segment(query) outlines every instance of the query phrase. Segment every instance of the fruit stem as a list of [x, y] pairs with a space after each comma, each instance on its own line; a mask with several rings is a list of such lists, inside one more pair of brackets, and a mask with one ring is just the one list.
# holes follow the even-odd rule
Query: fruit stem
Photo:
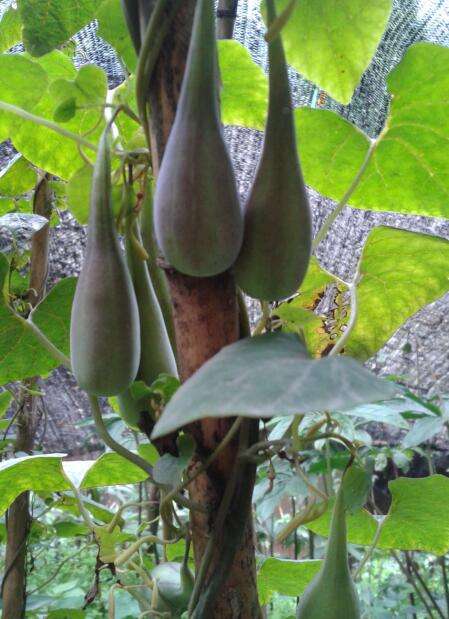
[[359, 578], [363, 569], [365, 565], [370, 559], [378, 543], [382, 531], [383, 525], [387, 518], [385, 518], [378, 522], [377, 529], [372, 542], [368, 549], [367, 549], [356, 570], [353, 576], [354, 582]]
[[109, 433], [103, 421], [101, 408], [97, 397], [89, 395], [89, 400], [95, 425], [99, 436], [108, 447], [143, 470], [149, 476], [151, 481], [154, 483], [152, 478], [153, 474], [153, 469], [151, 465], [139, 455], [130, 451], [115, 441]]

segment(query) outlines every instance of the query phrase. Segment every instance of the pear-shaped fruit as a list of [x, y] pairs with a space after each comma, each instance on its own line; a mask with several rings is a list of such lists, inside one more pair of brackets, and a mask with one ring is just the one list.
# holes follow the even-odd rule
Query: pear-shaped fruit
[[141, 342], [141, 354], [138, 377], [149, 386], [162, 372], [177, 377], [177, 367], [160, 306], [150, 278], [147, 263], [136, 250], [132, 238], [141, 245], [141, 237], [138, 224], [135, 220], [126, 241], [126, 257], [139, 309]]
[[220, 119], [217, 86], [218, 78], [214, 0], [197, 0], [192, 33], [185, 72], [175, 120], [168, 141], [157, 181], [154, 204], [154, 218], [156, 239], [168, 263], [182, 273], [193, 276], [212, 276], [225, 271], [233, 264], [240, 250], [243, 236], [243, 217], [238, 197], [233, 169], [224, 141]]
[[152, 284], [160, 305], [166, 327], [174, 353], [176, 354], [176, 341], [171, 298], [167, 278], [163, 269], [159, 266], [158, 261], [160, 257], [160, 251], [157, 245], [154, 233], [153, 216], [153, 189], [151, 180], [147, 178], [140, 216], [142, 243], [148, 255], [147, 264]]
[[360, 619], [361, 615], [357, 594], [351, 576], [348, 563], [346, 532], [346, 517], [343, 488], [341, 486], [337, 494], [333, 510], [330, 533], [325, 558], [321, 569], [306, 589], [298, 604], [296, 619]]
[[[297, 291], [306, 273], [310, 257], [312, 236], [311, 215], [298, 157], [291, 97], [286, 61], [281, 39], [279, 34], [269, 44], [269, 106], [262, 153], [252, 188], [245, 209], [245, 231], [242, 249], [235, 266], [236, 282], [244, 292], [253, 297], [268, 301], [282, 300]], [[273, 0], [267, 0], [268, 24], [272, 23], [276, 17]]]
[[188, 566], [184, 563], [170, 562], [166, 562], [158, 565], [152, 570], [151, 575], [157, 586], [159, 596], [170, 608], [174, 614], [173, 616], [178, 617], [187, 609], [193, 589], [194, 583], [194, 577]]
[[[136, 249], [136, 243], [141, 244], [140, 228], [136, 219], [130, 225], [126, 241], [126, 257], [133, 284], [138, 306], [140, 319], [141, 349], [140, 363], [137, 378], [150, 386], [162, 372], [177, 377], [177, 366], [159, 303], [149, 275], [147, 263]], [[150, 408], [146, 398], [135, 399], [129, 389], [117, 396], [121, 416], [124, 421], [134, 429], [144, 429], [145, 425], [145, 416], [150, 414]]]
[[118, 394], [131, 385], [137, 374], [140, 358], [140, 333], [138, 307], [130, 275], [115, 231], [111, 200], [111, 171], [109, 133], [107, 128], [101, 137], [92, 180], [87, 247], [84, 262], [78, 281], [72, 308], [70, 337], [72, 370], [80, 387], [90, 394], [109, 396]]

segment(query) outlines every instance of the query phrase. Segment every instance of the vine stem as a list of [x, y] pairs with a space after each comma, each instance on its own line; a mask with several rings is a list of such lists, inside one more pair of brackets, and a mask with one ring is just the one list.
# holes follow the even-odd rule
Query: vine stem
[[312, 245], [312, 249], [316, 249], [320, 242], [324, 239], [335, 220], [347, 204], [349, 200], [357, 188], [369, 164], [378, 144], [379, 138], [373, 141], [372, 141], [369, 147], [364, 160], [351, 184], [333, 211], [328, 215], [314, 239]]
[[137, 454], [130, 451], [126, 448], [115, 441], [109, 433], [103, 421], [101, 408], [97, 397], [89, 395], [89, 400], [96, 428], [100, 437], [108, 447], [144, 471], [150, 478], [154, 482], [152, 478], [153, 474], [153, 468], [147, 461]]
[[[210, 611], [210, 607], [216, 596], [220, 585], [224, 578], [222, 562], [214, 572], [209, 583], [204, 592], [203, 590], [214, 553], [218, 545], [218, 540], [223, 533], [232, 502], [236, 500], [235, 493], [239, 476], [246, 473], [242, 458], [243, 452], [247, 449], [250, 438], [250, 419], [245, 419], [240, 428], [239, 449], [233, 472], [228, 480], [206, 548], [203, 555], [199, 570], [195, 578], [194, 587], [189, 602], [188, 617], [194, 619], [207, 616]], [[224, 552], [224, 563], [229, 567], [229, 559], [232, 560], [233, 554], [228, 558]], [[238, 517], [245, 517], [244, 511], [240, 510]], [[240, 495], [244, 497], [244, 493], [240, 487]], [[239, 542], [235, 538], [232, 543]], [[205, 599], [201, 600], [202, 595]]]
[[365, 565], [371, 557], [379, 541], [383, 526], [386, 519], [379, 522], [376, 531], [375, 535], [371, 544], [365, 553], [356, 570], [353, 577], [354, 581], [358, 580]]
[[132, 507], [139, 507], [150, 506], [158, 502], [151, 501], [131, 502], [126, 503], [119, 507], [119, 508], [110, 522], [108, 526], [108, 533], [112, 533], [114, 529], [118, 524], [119, 519], [124, 511]]
[[194, 473], [188, 477], [185, 481], [169, 492], [167, 494], [162, 500], [160, 504], [160, 513], [165, 512], [165, 507], [168, 502], [173, 499], [192, 482], [200, 475], [204, 473], [218, 456], [229, 444], [239, 430], [242, 422], [242, 417], [237, 417], [230, 429], [209, 457], [205, 461], [202, 465], [200, 465]]
[[180, 538], [179, 536], [171, 540], [165, 540], [155, 535], [151, 534], [140, 538], [125, 550], [116, 558], [114, 562], [116, 567], [120, 567], [129, 561], [132, 557], [140, 548], [144, 544], [149, 543], [153, 544], [158, 543], [163, 545], [167, 545], [176, 543]]
[[350, 318], [346, 328], [330, 352], [328, 356], [334, 356], [342, 351], [356, 323], [358, 311], [357, 292], [357, 287], [360, 280], [360, 260], [359, 262], [353, 280], [348, 286], [350, 295]]
[[76, 142], [81, 145], [94, 151], [97, 151], [97, 146], [81, 136], [74, 133], [45, 118], [33, 114], [17, 106], [0, 101], [0, 110], [14, 114], [22, 118], [23, 119], [45, 127], [63, 136]]
[[42, 346], [50, 353], [52, 357], [58, 361], [68, 369], [71, 370], [71, 366], [70, 359], [59, 350], [32, 321], [32, 312], [27, 320], [18, 314], [14, 314], [21, 324], [28, 330], [32, 332]]

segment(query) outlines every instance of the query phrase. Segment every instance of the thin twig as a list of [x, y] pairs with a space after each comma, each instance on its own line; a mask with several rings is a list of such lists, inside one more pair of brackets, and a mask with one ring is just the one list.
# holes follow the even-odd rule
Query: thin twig
[[425, 607], [428, 613], [429, 618], [433, 619], [434, 616], [430, 607], [427, 601], [418, 587], [414, 580], [412, 576], [405, 565], [403, 565], [396, 552], [392, 550], [391, 554], [398, 564], [402, 572], [411, 586], [412, 586], [418, 596]]
[[449, 588], [447, 572], [445, 558], [445, 556], [440, 556], [442, 557], [439, 557], [438, 561], [441, 567], [443, 583], [444, 587], [446, 603], [446, 610], [449, 617]]
[[188, 477], [188, 479], [169, 492], [167, 494], [160, 502], [160, 513], [164, 512], [167, 503], [172, 500], [200, 475], [204, 473], [218, 456], [230, 443], [240, 428], [243, 419], [239, 416], [234, 422], [229, 430], [222, 440], [215, 449], [210, 456], [206, 459], [204, 463], [195, 470], [193, 474]]
[[371, 544], [366, 551], [355, 572], [353, 576], [353, 580], [356, 581], [360, 576], [363, 569], [365, 565], [371, 557], [379, 541], [385, 519], [380, 521], [379, 520], [375, 535]]
[[296, 472], [306, 486], [311, 492], [325, 501], [328, 501], [328, 496], [313, 484], [310, 481], [302, 469], [298, 461], [296, 459], [295, 464], [295, 468]]
[[155, 535], [150, 534], [141, 538], [137, 540], [127, 548], [116, 558], [114, 562], [117, 568], [131, 560], [133, 555], [138, 552], [141, 546], [146, 543], [153, 544], [157, 543], [163, 545], [168, 545], [176, 543], [180, 538], [179, 536], [171, 540], [165, 540]]
[[58, 574], [64, 564], [73, 559], [86, 549], [89, 545], [85, 545], [80, 548], [74, 553], [65, 558], [58, 566], [56, 570], [52, 574], [52, 575], [34, 589], [28, 592], [27, 593], [27, 597], [30, 597], [50, 583]]
[[107, 446], [114, 451], [143, 470], [150, 478], [153, 482], [153, 468], [147, 461], [137, 454], [130, 451], [122, 445], [115, 441], [108, 431], [104, 423], [101, 410], [98, 399], [97, 397], [89, 395], [89, 399], [95, 426], [100, 437]]
[[425, 591], [435, 610], [441, 619], [446, 619], [440, 607], [433, 594], [430, 590], [425, 581], [420, 574], [419, 569], [415, 561], [411, 557], [409, 563], [416, 577], [424, 590]]

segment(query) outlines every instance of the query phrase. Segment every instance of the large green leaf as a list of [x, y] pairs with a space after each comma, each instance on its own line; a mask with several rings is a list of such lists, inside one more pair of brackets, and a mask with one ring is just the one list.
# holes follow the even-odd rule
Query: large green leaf
[[392, 495], [392, 503], [388, 516], [383, 526], [378, 547], [405, 550], [415, 550], [442, 555], [449, 551], [449, 478], [442, 475], [434, 475], [424, 478], [400, 478], [389, 482], [389, 489]]
[[[83, 66], [77, 73], [69, 57], [61, 52], [55, 51], [34, 62], [45, 68], [50, 83], [49, 87], [33, 110], [34, 114], [53, 122], [56, 109], [65, 101], [72, 98], [77, 106], [74, 116], [62, 124], [63, 128], [82, 136], [96, 128], [94, 132], [89, 134], [88, 139], [94, 143], [102, 127], [100, 121], [103, 111], [101, 107], [105, 100], [107, 89], [107, 82], [105, 74], [101, 69], [92, 65]], [[35, 165], [66, 180], [83, 165], [83, 160], [80, 156], [77, 143], [73, 140], [65, 137], [46, 127], [24, 120], [9, 133], [14, 145], [25, 157]]]
[[103, 486], [133, 484], [143, 481], [148, 478], [148, 474], [134, 464], [114, 452], [107, 452], [94, 461], [91, 467], [86, 471], [80, 484], [80, 488], [86, 489]]
[[[44, 69], [35, 63], [19, 54], [0, 54], [0, 100], [32, 112], [46, 90], [48, 82], [48, 78]], [[21, 119], [11, 114], [0, 111], [0, 143], [10, 137], [13, 129], [21, 123]]]
[[[294, 66], [302, 75], [325, 90], [334, 98], [344, 104], [349, 103], [363, 73], [368, 66], [376, 50], [386, 26], [392, 7], [392, 0], [378, 0], [374, 1], [358, 0], [319, 0], [299, 0], [289, 21], [282, 32], [288, 62]], [[290, 0], [278, 0], [277, 5], [279, 12], [285, 8]]]
[[93, 170], [92, 166], [86, 164], [71, 176], [67, 184], [67, 205], [73, 215], [80, 224], [87, 224], [89, 214], [90, 192]]
[[[38, 493], [52, 493], [72, 490], [72, 484], [82, 489], [115, 485], [134, 484], [147, 479], [149, 475], [138, 467], [114, 452], [107, 452], [94, 461], [64, 461], [64, 454], [52, 454], [40, 456], [30, 456], [10, 459], [0, 463], [0, 516], [4, 512], [15, 498], [24, 491], [32, 491]], [[97, 517], [108, 520], [109, 515], [100, 510], [101, 506], [87, 505], [86, 507]], [[71, 497], [65, 495], [61, 499], [61, 508], [68, 507], [75, 504]]]
[[36, 170], [32, 168], [27, 160], [20, 155], [16, 155], [10, 162], [0, 173], [0, 195], [4, 196], [13, 197], [18, 196], [33, 189], [37, 180]]
[[33, 456], [28, 456], [21, 458], [11, 459], [0, 463], [0, 515], [4, 513], [9, 506], [19, 494], [27, 490], [33, 490], [36, 492], [58, 492], [70, 489], [70, 485], [64, 475], [61, 466], [61, 455], [53, 454], [55, 455]]
[[[416, 550], [441, 555], [449, 551], [449, 479], [441, 474], [423, 478], [399, 478], [388, 483], [392, 497], [392, 501], [389, 512], [383, 524], [378, 546], [383, 549]], [[348, 542], [365, 546], [372, 544], [377, 527], [376, 519], [364, 510], [358, 510], [353, 514], [347, 514]], [[324, 537], [328, 535], [332, 510], [332, 501], [326, 511], [319, 519], [307, 524], [307, 528]]]
[[[352, 513], [348, 512], [346, 517], [348, 542], [359, 545], [370, 545], [372, 542], [377, 529], [377, 523], [374, 517], [367, 511], [363, 509], [358, 509]], [[327, 509], [321, 517], [305, 525], [309, 529], [315, 533], [327, 538], [329, 532], [333, 506], [333, 501], [330, 501]]]
[[372, 230], [368, 238], [362, 254], [360, 268], [361, 280], [357, 288], [357, 320], [345, 347], [345, 352], [361, 360], [365, 360], [378, 351], [402, 324], [419, 309], [439, 298], [449, 289], [449, 242], [437, 237], [386, 227], [379, 227]]
[[[449, 192], [449, 158], [447, 144], [449, 137], [449, 108], [446, 95], [449, 91], [449, 48], [422, 42], [410, 47], [401, 62], [388, 77], [388, 86], [392, 99], [389, 114], [383, 131], [373, 146], [370, 159], [359, 184], [349, 201], [351, 207], [441, 217], [446, 217]], [[301, 160], [306, 182], [325, 195], [341, 201], [367, 154], [371, 141], [355, 127], [334, 113], [326, 110], [312, 110], [303, 108], [296, 111], [297, 131]], [[432, 79], [429, 81], [429, 67], [432, 67]]]
[[309, 583], [319, 570], [322, 562], [319, 560], [307, 560], [297, 561], [272, 557], [267, 557], [263, 562], [258, 572], [257, 581], [260, 605], [265, 605], [269, 603], [273, 593], [288, 596], [297, 596], [301, 595]]
[[[388, 78], [388, 88], [393, 97], [386, 126], [367, 170], [357, 191], [351, 201], [351, 205], [380, 210], [395, 211], [440, 217], [447, 217], [447, 204], [449, 193], [449, 156], [447, 148], [449, 137], [449, 108], [447, 101], [449, 90], [449, 49], [428, 43], [418, 43], [409, 48], [403, 60]], [[429, 79], [429, 67], [432, 67], [432, 79]]]
[[305, 348], [296, 335], [281, 333], [268, 333], [261, 336], [245, 339], [226, 347], [204, 365], [187, 381], [178, 390], [165, 409], [154, 430], [153, 437], [159, 437], [196, 420], [207, 417], [225, 417], [239, 415], [247, 417], [268, 417], [333, 409], [352, 406], [358, 403], [385, 399], [396, 390], [392, 384], [377, 378], [352, 359], [341, 357], [331, 357], [320, 359], [310, 359]]
[[222, 117], [224, 124], [231, 125], [239, 125], [259, 129], [264, 128], [268, 102], [268, 86], [267, 79], [263, 71], [252, 59], [247, 49], [238, 42], [229, 40], [219, 42], [219, 53], [220, 71], [222, 83], [221, 99]]
[[136, 65], [137, 57], [127, 29], [121, 6], [120, 0], [104, 0], [101, 4], [96, 16], [99, 24], [98, 31], [99, 36], [112, 45], [117, 53], [123, 60], [130, 72], [134, 72]]
[[[32, 332], [13, 313], [6, 305], [0, 304], [0, 385], [38, 375], [45, 375], [59, 364], [40, 343]], [[75, 278], [68, 278], [58, 283], [36, 309], [33, 314], [33, 321], [56, 346], [67, 354], [69, 346], [69, 330], [71, 306], [76, 282]]]
[[352, 124], [330, 110], [303, 108], [298, 108], [295, 112], [296, 129], [298, 145], [302, 169], [307, 184], [313, 187], [323, 194], [337, 200], [341, 199], [356, 175], [366, 156], [369, 145], [369, 138]]
[[0, 21], [0, 54], [6, 51], [21, 40], [22, 26], [18, 10], [12, 7], [10, 7], [4, 14]]
[[41, 56], [57, 48], [70, 39], [76, 32], [93, 19], [97, 2], [93, 0], [19, 0], [19, 6], [23, 27], [23, 39], [26, 49], [34, 56]]
[[49, 293], [37, 307], [33, 314], [33, 321], [39, 328], [56, 347], [65, 354], [69, 356], [69, 343], [70, 321], [71, 309], [77, 281], [76, 277], [66, 277], [55, 285]]

